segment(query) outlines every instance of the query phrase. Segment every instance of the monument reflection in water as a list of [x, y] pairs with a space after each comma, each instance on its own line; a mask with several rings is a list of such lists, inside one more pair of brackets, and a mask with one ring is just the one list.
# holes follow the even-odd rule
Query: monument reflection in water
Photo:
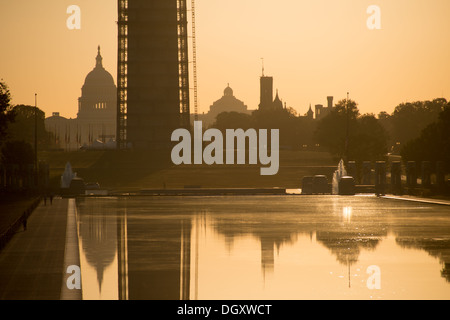
[[[88, 299], [174, 300], [217, 299], [229, 300], [234, 299], [450, 299], [450, 207], [360, 196], [353, 197], [331, 196], [277, 196], [231, 197], [157, 197], [89, 198], [77, 200], [77, 215], [81, 265], [83, 298]], [[370, 286], [370, 278], [375, 266], [379, 271], [380, 288]]]

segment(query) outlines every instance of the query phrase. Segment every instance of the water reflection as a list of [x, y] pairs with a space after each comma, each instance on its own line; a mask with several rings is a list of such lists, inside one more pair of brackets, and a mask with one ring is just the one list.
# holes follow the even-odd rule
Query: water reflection
[[89, 202], [88, 204], [83, 200], [78, 200], [77, 205], [77, 210], [83, 214], [77, 214], [77, 223], [80, 252], [80, 261], [83, 272], [82, 276], [83, 296], [86, 299], [119, 299], [118, 274], [118, 261], [123, 261], [123, 257], [117, 257], [121, 250], [117, 250], [121, 244], [122, 238], [118, 237], [118, 228], [122, 225], [119, 216], [106, 214], [104, 203], [100, 202]]
[[[83, 295], [84, 299], [172, 299], [369, 299], [374, 298], [397, 299], [450, 299], [449, 273], [450, 259], [450, 208], [367, 197], [353, 197], [277, 196], [273, 197], [157, 197], [84, 199], [77, 202], [80, 254], [82, 263]], [[368, 266], [378, 265], [382, 273], [382, 287], [379, 291], [367, 288]]]

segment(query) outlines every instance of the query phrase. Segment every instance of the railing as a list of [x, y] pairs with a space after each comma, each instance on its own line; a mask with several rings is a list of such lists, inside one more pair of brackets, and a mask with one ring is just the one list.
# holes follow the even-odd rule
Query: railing
[[12, 238], [17, 231], [23, 224], [31, 215], [37, 207], [41, 201], [41, 197], [37, 197], [32, 203], [22, 214], [18, 219], [9, 226], [7, 230], [0, 235], [0, 251], [5, 247]]

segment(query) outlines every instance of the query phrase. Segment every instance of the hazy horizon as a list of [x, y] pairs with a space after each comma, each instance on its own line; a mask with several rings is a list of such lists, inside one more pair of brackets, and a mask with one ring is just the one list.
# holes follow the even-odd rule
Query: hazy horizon
[[[361, 113], [392, 112], [399, 103], [450, 97], [450, 45], [448, 41], [450, 2], [446, 0], [423, 1], [391, 0], [362, 1], [338, 0], [320, 0], [312, 2], [292, 0], [271, 1], [241, 0], [196, 0], [196, 10], [199, 105], [199, 113], [207, 112], [211, 104], [223, 95], [223, 90], [229, 82], [236, 97], [241, 100], [251, 109], [257, 109], [259, 101], [259, 79], [264, 58], [265, 74], [274, 77], [274, 91], [278, 89], [281, 99], [303, 116], [311, 105], [326, 104], [326, 96], [335, 96], [335, 102], [346, 97], [346, 93], [359, 104]], [[101, 46], [104, 68], [112, 74], [117, 85], [117, 4], [117, 0], [77, 1], [62, 1], [48, 0], [32, 1], [0, 1], [0, 25], [5, 32], [3, 48], [0, 52], [1, 69], [0, 78], [8, 84], [13, 98], [12, 103], [34, 105], [34, 94], [38, 93], [38, 106], [49, 116], [54, 112], [60, 112], [63, 117], [75, 118], [78, 111], [78, 101], [86, 75], [94, 68], [97, 46]], [[66, 12], [69, 5], [78, 5], [81, 9], [81, 30], [69, 30], [65, 24], [69, 16]], [[371, 4], [381, 7], [381, 30], [369, 30], [365, 24], [370, 15], [366, 11]]]

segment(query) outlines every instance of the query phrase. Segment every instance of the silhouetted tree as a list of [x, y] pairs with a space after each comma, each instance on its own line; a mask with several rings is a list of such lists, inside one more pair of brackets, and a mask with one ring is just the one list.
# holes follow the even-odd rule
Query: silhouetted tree
[[424, 128], [438, 119], [439, 115], [444, 109], [445, 106], [448, 105], [446, 99], [441, 98], [431, 101], [419, 101], [411, 103], [403, 103], [397, 106], [389, 119], [390, 123], [388, 129], [390, 128], [391, 132], [392, 141], [394, 144], [398, 142], [402, 145], [418, 137]]
[[50, 133], [45, 130], [45, 113], [38, 108], [37, 110], [34, 106], [18, 105], [13, 108], [15, 116], [15, 122], [10, 125], [8, 129], [8, 138], [11, 140], [24, 141], [34, 146], [36, 119], [35, 119], [37, 111], [37, 123], [38, 144], [38, 148], [41, 150], [47, 148], [52, 141]]
[[329, 114], [319, 121], [315, 134], [316, 141], [325, 149], [338, 158], [344, 158], [346, 154], [347, 126], [348, 127], [349, 137], [349, 143], [355, 134], [355, 130], [357, 121], [356, 120], [359, 115], [359, 111], [356, 102], [351, 100], [348, 101], [348, 114], [347, 111], [347, 100], [340, 100]]
[[34, 163], [34, 151], [32, 146], [28, 143], [24, 141], [7, 141], [2, 148], [2, 155], [4, 163], [20, 165], [26, 165]]
[[226, 129], [241, 129], [246, 130], [251, 128], [256, 129], [280, 129], [280, 146], [283, 148], [299, 148], [304, 144], [310, 144], [312, 135], [311, 131], [313, 127], [312, 121], [303, 117], [298, 117], [294, 109], [290, 108], [284, 108], [279, 110], [259, 110], [255, 111], [250, 115], [234, 112], [224, 112], [218, 115], [214, 124], [213, 127], [225, 132]]
[[14, 121], [14, 113], [10, 103], [11, 99], [11, 95], [8, 87], [5, 83], [0, 81], [0, 146], [5, 140], [7, 129], [9, 124]]
[[272, 110], [260, 110], [254, 111], [252, 115], [253, 123], [256, 129], [279, 129], [280, 135], [280, 147], [299, 147], [300, 143], [298, 139], [299, 119], [294, 109], [290, 108], [282, 108], [284, 109]]
[[347, 100], [341, 100], [329, 114], [319, 121], [315, 134], [318, 143], [337, 158], [346, 158], [348, 151], [348, 160], [360, 161], [381, 159], [387, 152], [387, 135], [386, 131], [375, 116], [371, 114], [366, 114], [361, 116], [355, 101], [349, 100], [347, 105]]
[[251, 116], [247, 114], [235, 112], [223, 112], [216, 116], [216, 120], [213, 127], [225, 132], [226, 129], [242, 129], [246, 130], [252, 127], [252, 123]]
[[305, 117], [299, 117], [296, 124], [295, 129], [295, 136], [296, 148], [303, 148], [303, 146], [307, 146], [309, 150], [315, 148], [316, 141], [315, 140], [314, 133], [316, 130], [317, 124], [316, 120]]
[[385, 130], [387, 138], [388, 151], [392, 153], [399, 153], [399, 151], [396, 147], [396, 143], [393, 139], [392, 132], [393, 132], [392, 127], [392, 119], [391, 121], [392, 116], [388, 113], [385, 111], [383, 111], [379, 113], [377, 119], [378, 117], [379, 122]]
[[419, 137], [408, 142], [404, 145], [401, 151], [402, 159], [405, 161], [444, 161], [446, 164], [447, 170], [450, 170], [450, 105], [448, 104], [440, 114], [438, 120], [430, 124], [424, 129], [422, 131]]
[[349, 155], [352, 159], [361, 161], [368, 160], [381, 160], [388, 152], [387, 144], [388, 138], [386, 131], [378, 119], [372, 114], [366, 114], [361, 116], [357, 120], [357, 126], [354, 135], [353, 133], [349, 151]]

